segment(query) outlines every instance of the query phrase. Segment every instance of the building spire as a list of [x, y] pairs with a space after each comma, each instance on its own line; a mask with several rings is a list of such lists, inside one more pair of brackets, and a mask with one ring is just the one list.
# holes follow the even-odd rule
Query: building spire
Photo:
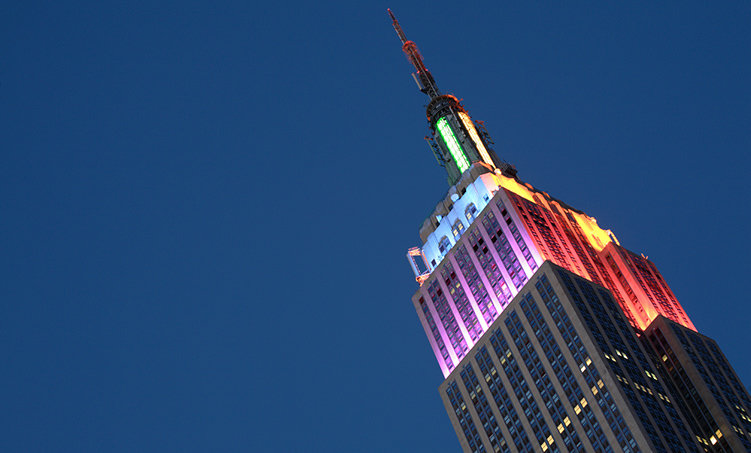
[[405, 35], [393, 13], [389, 8], [387, 11], [392, 20], [392, 23], [403, 45], [404, 44], [405, 44], [407, 40]]
[[432, 99], [441, 95], [432, 76], [425, 66], [421, 55], [416, 45], [413, 41], [407, 40], [406, 36], [399, 23], [390, 9], [386, 9], [391, 18], [393, 26], [402, 43], [402, 49], [410, 62], [416, 70], [412, 75], [420, 90]]
[[428, 140], [439, 164], [446, 169], [449, 184], [453, 186], [458, 182], [462, 175], [477, 163], [489, 171], [499, 170], [507, 176], [513, 177], [516, 173], [514, 167], [499, 158], [489, 145], [493, 143], [484, 127], [481, 123], [475, 124], [458, 99], [451, 94], [441, 94], [434, 79], [425, 66], [416, 44], [408, 39], [392, 11], [388, 9], [387, 11], [392, 21], [393, 26], [402, 43], [402, 50], [416, 71], [412, 75], [420, 90], [431, 98], [425, 111], [432, 133]]

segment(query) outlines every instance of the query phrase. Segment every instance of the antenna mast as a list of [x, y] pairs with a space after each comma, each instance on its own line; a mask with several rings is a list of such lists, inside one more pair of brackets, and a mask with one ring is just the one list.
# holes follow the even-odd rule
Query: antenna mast
[[415, 67], [416, 71], [412, 75], [420, 90], [432, 99], [440, 95], [438, 88], [432, 76], [425, 66], [416, 44], [412, 41], [407, 40], [406, 36], [391, 10], [387, 9], [389, 16], [391, 17], [393, 26], [402, 43], [402, 49], [410, 63]]
[[427, 69], [416, 44], [408, 39], [391, 10], [387, 9], [394, 28], [402, 44], [402, 50], [416, 71], [412, 75], [420, 90], [429, 96], [430, 100], [426, 108], [426, 114], [432, 133], [432, 138], [427, 139], [438, 161], [447, 171], [449, 184], [454, 186], [471, 166], [479, 164], [491, 171], [499, 170], [507, 176], [512, 177], [516, 174], [515, 168], [498, 157], [490, 147], [492, 141], [483, 125], [477, 126], [455, 96], [448, 94], [441, 94], [433, 77]]

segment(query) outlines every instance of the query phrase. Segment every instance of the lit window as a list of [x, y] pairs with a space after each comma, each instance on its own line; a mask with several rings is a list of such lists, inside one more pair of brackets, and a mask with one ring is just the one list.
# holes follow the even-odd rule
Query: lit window
[[454, 224], [452, 228], [452, 232], [456, 241], [457, 240], [461, 235], [465, 227], [464, 226], [462, 222], [458, 219]]
[[466, 209], [465, 213], [467, 220], [471, 223], [474, 219], [477, 213], [477, 209], [474, 203], [470, 203], [468, 207]]

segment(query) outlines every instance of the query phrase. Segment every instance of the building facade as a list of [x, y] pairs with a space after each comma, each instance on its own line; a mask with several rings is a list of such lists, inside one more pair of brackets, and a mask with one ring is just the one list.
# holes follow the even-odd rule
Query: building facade
[[600, 227], [595, 219], [521, 180], [515, 168], [498, 157], [483, 123], [475, 122], [454, 96], [440, 93], [414, 42], [408, 40], [393, 14], [389, 12], [419, 89], [431, 98], [425, 112], [432, 132], [428, 140], [438, 163], [446, 169], [450, 189], [419, 230], [422, 245], [406, 252], [419, 286], [411, 300], [445, 379], [439, 390], [464, 451], [621, 451], [626, 452], [751, 451], [751, 421], [748, 394], [714, 341], [700, 334], [652, 261], [621, 246], [613, 232]]
[[439, 390], [464, 450], [481, 452], [510, 451], [652, 452], [698, 451], [699, 446], [657, 375], [657, 371], [648, 359], [647, 353], [622, 311], [608, 290], [547, 261], [537, 270], [477, 343], [440, 386]]
[[645, 332], [646, 341], [651, 348], [653, 361], [657, 366], [660, 374], [669, 387], [683, 413], [688, 414], [687, 418], [698, 439], [708, 451], [724, 452], [739, 451], [751, 451], [751, 439], [747, 435], [751, 430], [751, 401], [745, 388], [714, 340], [662, 317], [653, 322]]

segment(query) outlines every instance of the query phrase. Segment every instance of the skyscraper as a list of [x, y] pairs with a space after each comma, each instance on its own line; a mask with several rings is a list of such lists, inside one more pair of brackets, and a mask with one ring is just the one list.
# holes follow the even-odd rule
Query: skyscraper
[[[695, 332], [696, 328], [652, 261], [621, 246], [613, 232], [600, 227], [595, 219], [521, 180], [513, 166], [498, 157], [483, 123], [474, 121], [455, 96], [441, 93], [413, 41], [409, 41], [393, 14], [388, 10], [404, 52], [416, 71], [412, 75], [419, 89], [430, 98], [426, 112], [432, 135], [427, 138], [437, 162], [446, 169], [450, 189], [419, 230], [422, 246], [410, 249], [407, 255], [420, 287], [411, 298], [445, 380], [439, 389], [464, 451], [734, 451], [727, 448], [748, 448], [751, 432], [748, 394], [713, 341]], [[699, 339], [709, 356], [680, 342], [680, 337]], [[733, 388], [729, 393], [716, 390], [725, 383]]]
[[648, 359], [647, 354], [610, 292], [547, 261], [532, 277], [440, 387], [440, 392], [464, 449], [470, 451], [697, 451], [696, 439], [690, 432]]
[[751, 451], [751, 440], [747, 435], [751, 430], [751, 401], [747, 392], [714, 340], [660, 316], [650, 325], [645, 334], [654, 354], [653, 358], [683, 413], [691, 415], [687, 418], [702, 445], [714, 447], [711, 451]]

